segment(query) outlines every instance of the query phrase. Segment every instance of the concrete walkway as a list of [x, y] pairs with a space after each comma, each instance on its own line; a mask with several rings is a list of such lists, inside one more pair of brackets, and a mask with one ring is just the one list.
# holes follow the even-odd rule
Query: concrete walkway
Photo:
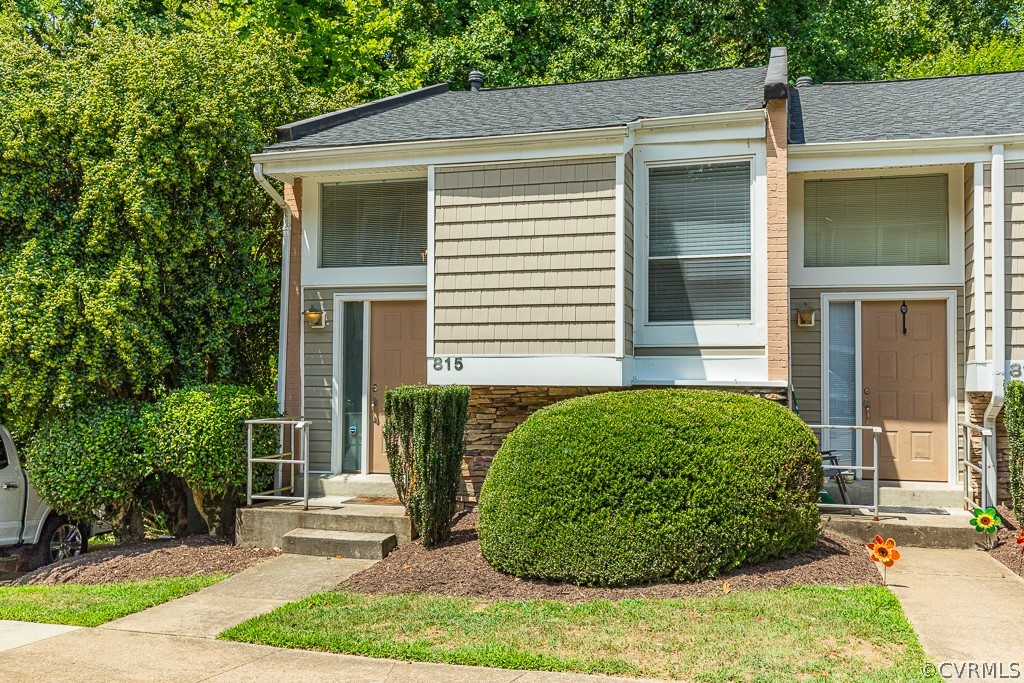
[[0, 620], [0, 652], [17, 648], [32, 643], [47, 639], [73, 631], [77, 630], [81, 627], [4, 620]]
[[100, 629], [210, 638], [257, 615], [271, 611], [277, 607], [333, 588], [353, 574], [372, 565], [375, 561], [302, 556], [285, 554], [263, 562], [193, 594], [142, 611], [105, 624]]
[[[888, 573], [889, 586], [899, 598], [906, 614], [914, 627], [927, 654], [938, 663], [949, 662], [1004, 663], [1003, 673], [1010, 673], [1005, 665], [1017, 663], [1024, 673], [1024, 581], [1008, 568], [980, 550], [955, 550], [906, 547], [900, 549], [902, 558]], [[972, 680], [987, 680], [976, 675]], [[954, 670], [939, 671], [948, 674]]]
[[421, 663], [411, 663], [220, 641], [195, 637], [119, 631], [103, 628], [81, 630], [0, 653], [0, 681], [7, 683], [42, 683], [72, 681], [79, 683], [163, 682], [190, 683], [202, 681], [247, 683], [252, 682], [339, 683], [491, 683], [641, 683], [636, 679], [623, 679], [594, 676], [517, 671]]

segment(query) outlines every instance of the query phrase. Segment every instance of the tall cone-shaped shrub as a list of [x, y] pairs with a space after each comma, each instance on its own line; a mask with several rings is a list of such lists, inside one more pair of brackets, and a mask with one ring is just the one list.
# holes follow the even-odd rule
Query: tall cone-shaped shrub
[[454, 516], [465, 448], [464, 437], [470, 393], [468, 386], [417, 386], [398, 387], [385, 392], [383, 434], [391, 475], [399, 495], [424, 546], [432, 546], [450, 538], [451, 521]]

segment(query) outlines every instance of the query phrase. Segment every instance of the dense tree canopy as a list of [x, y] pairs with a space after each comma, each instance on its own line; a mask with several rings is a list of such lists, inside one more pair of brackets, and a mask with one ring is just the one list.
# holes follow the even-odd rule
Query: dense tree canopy
[[50, 50], [8, 12], [0, 25], [0, 102], [0, 332], [0, 417], [20, 428], [34, 424], [42, 412], [70, 407], [92, 398], [150, 396], [170, 386], [223, 379], [269, 387], [276, 336], [276, 297], [280, 243], [273, 204], [252, 180], [248, 155], [268, 140], [273, 124], [300, 115], [311, 101], [293, 74], [290, 41], [267, 29], [240, 40], [210, 13], [188, 21], [178, 16], [127, 21], [105, 16], [58, 49]]
[[252, 180], [248, 155], [272, 140], [272, 126], [302, 116], [444, 80], [463, 88], [469, 69], [483, 70], [490, 86], [581, 80], [671, 71], [764, 64], [769, 45], [789, 46], [792, 74], [830, 80], [1022, 68], [1022, 0], [608, 0], [598, 3], [552, 0], [0, 0], [0, 374], [0, 419], [26, 430], [44, 413], [100, 398], [150, 398], [168, 389], [200, 382], [230, 381], [264, 387], [273, 382], [279, 262], [278, 212]]

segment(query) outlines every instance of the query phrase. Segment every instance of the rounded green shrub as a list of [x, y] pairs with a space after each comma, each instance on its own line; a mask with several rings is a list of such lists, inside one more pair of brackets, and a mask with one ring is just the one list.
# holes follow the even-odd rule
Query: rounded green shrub
[[711, 577], [742, 565], [790, 554], [813, 545], [819, 534], [818, 494], [824, 481], [815, 435], [789, 409], [764, 399], [726, 392], [694, 390], [643, 390], [605, 393], [566, 400], [537, 411], [509, 435], [492, 462], [481, 493], [478, 526], [482, 554], [493, 567], [512, 575], [593, 585], [624, 585], [662, 579], [691, 580]]
[[142, 537], [141, 515], [137, 507], [137, 488], [152, 472], [151, 461], [144, 455], [141, 443], [140, 407], [137, 403], [105, 401], [92, 404], [80, 409], [53, 414], [45, 419], [27, 444], [25, 466], [32, 484], [43, 500], [59, 512], [74, 520], [88, 520], [98, 517], [112, 524], [116, 533], [121, 539]]
[[[229, 535], [235, 505], [245, 490], [247, 474], [247, 433], [244, 420], [278, 416], [276, 400], [254, 389], [230, 385], [207, 385], [173, 391], [144, 415], [144, 449], [157, 469], [181, 477], [192, 491], [197, 506], [213, 535]], [[268, 455], [277, 451], [277, 427], [261, 427], [254, 431], [254, 455]]]

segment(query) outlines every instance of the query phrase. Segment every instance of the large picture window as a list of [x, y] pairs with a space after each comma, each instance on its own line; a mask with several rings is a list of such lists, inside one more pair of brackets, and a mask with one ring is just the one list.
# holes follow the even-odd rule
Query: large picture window
[[649, 180], [648, 321], [654, 323], [683, 323], [724, 320], [751, 320], [751, 170], [749, 161], [736, 162], [650, 168]]
[[320, 268], [329, 268], [407, 266], [421, 266], [424, 262], [422, 255], [427, 247], [427, 185], [425, 179], [404, 180], [326, 185], [322, 185], [321, 210]]
[[950, 260], [949, 234], [948, 178], [946, 174], [874, 178], [807, 180], [804, 185], [804, 266], [809, 267], [904, 266], [948, 265]]

